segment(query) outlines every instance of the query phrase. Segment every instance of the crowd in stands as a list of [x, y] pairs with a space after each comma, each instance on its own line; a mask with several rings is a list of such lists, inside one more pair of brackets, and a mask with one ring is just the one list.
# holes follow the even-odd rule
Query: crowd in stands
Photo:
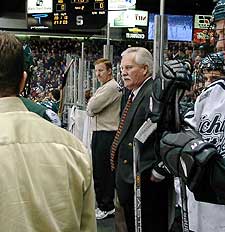
[[[91, 39], [82, 40], [67, 38], [51, 38], [47, 39], [31, 39], [28, 41], [23, 41], [30, 47], [33, 57], [33, 65], [30, 96], [33, 100], [40, 101], [48, 95], [50, 89], [55, 88], [59, 88], [61, 83], [66, 66], [66, 58], [67, 54], [76, 56], [77, 57], [81, 57], [82, 51], [82, 42], [84, 42], [84, 58], [92, 64], [97, 59], [103, 57], [103, 47], [106, 42], [105, 40], [95, 39], [89, 40]], [[165, 60], [174, 59], [189, 59], [193, 65], [197, 56], [201, 57], [205, 57], [205, 49], [203, 49], [197, 45], [191, 42], [169, 42], [165, 55]], [[123, 50], [130, 46], [144, 46], [153, 53], [153, 42], [136, 42], [112, 41], [110, 42], [113, 46], [113, 66], [116, 67], [116, 65], [121, 59], [120, 55]]]

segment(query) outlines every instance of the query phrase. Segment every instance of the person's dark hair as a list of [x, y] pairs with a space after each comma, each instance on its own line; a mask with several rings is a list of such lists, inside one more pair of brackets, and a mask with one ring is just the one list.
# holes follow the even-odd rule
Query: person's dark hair
[[0, 66], [0, 95], [1, 97], [14, 95], [18, 95], [19, 93], [19, 85], [23, 72], [24, 65], [23, 54], [23, 49], [22, 45], [19, 41], [14, 35], [7, 32], [0, 32], [0, 61], [1, 59]]
[[104, 63], [107, 69], [107, 70], [112, 69], [112, 62], [111, 64], [110, 60], [103, 58], [99, 58], [101, 59], [96, 60], [94, 64], [95, 65], [99, 64]]
[[58, 101], [60, 100], [60, 90], [58, 89], [53, 89], [51, 92], [52, 95], [55, 100]]

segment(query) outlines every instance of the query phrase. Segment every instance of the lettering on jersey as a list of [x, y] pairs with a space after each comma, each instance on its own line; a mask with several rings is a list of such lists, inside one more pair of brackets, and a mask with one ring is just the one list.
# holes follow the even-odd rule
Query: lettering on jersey
[[225, 117], [218, 113], [211, 119], [208, 118], [207, 115], [203, 115], [200, 120], [199, 131], [205, 141], [212, 143], [216, 146], [217, 150], [222, 156], [224, 159], [225, 157]]

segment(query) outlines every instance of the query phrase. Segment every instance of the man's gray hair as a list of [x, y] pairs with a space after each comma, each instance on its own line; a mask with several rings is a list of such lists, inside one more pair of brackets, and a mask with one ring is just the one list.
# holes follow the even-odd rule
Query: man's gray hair
[[151, 76], [153, 72], [153, 59], [152, 55], [146, 48], [142, 47], [130, 47], [123, 51], [121, 55], [122, 57], [130, 53], [135, 53], [135, 62], [138, 64], [143, 64], [148, 66], [148, 75]]

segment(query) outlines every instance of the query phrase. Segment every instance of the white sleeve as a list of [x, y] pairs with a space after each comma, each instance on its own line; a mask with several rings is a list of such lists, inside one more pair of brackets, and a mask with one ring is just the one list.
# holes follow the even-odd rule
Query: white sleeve
[[201, 108], [202, 108], [200, 104], [199, 103], [199, 98], [197, 98], [194, 106], [194, 110], [192, 110], [186, 113], [184, 119], [184, 121], [192, 127], [196, 129], [201, 116]]
[[61, 127], [61, 122], [58, 116], [55, 112], [50, 109], [47, 109], [46, 112], [47, 117], [48, 116], [52, 123], [60, 127]]

